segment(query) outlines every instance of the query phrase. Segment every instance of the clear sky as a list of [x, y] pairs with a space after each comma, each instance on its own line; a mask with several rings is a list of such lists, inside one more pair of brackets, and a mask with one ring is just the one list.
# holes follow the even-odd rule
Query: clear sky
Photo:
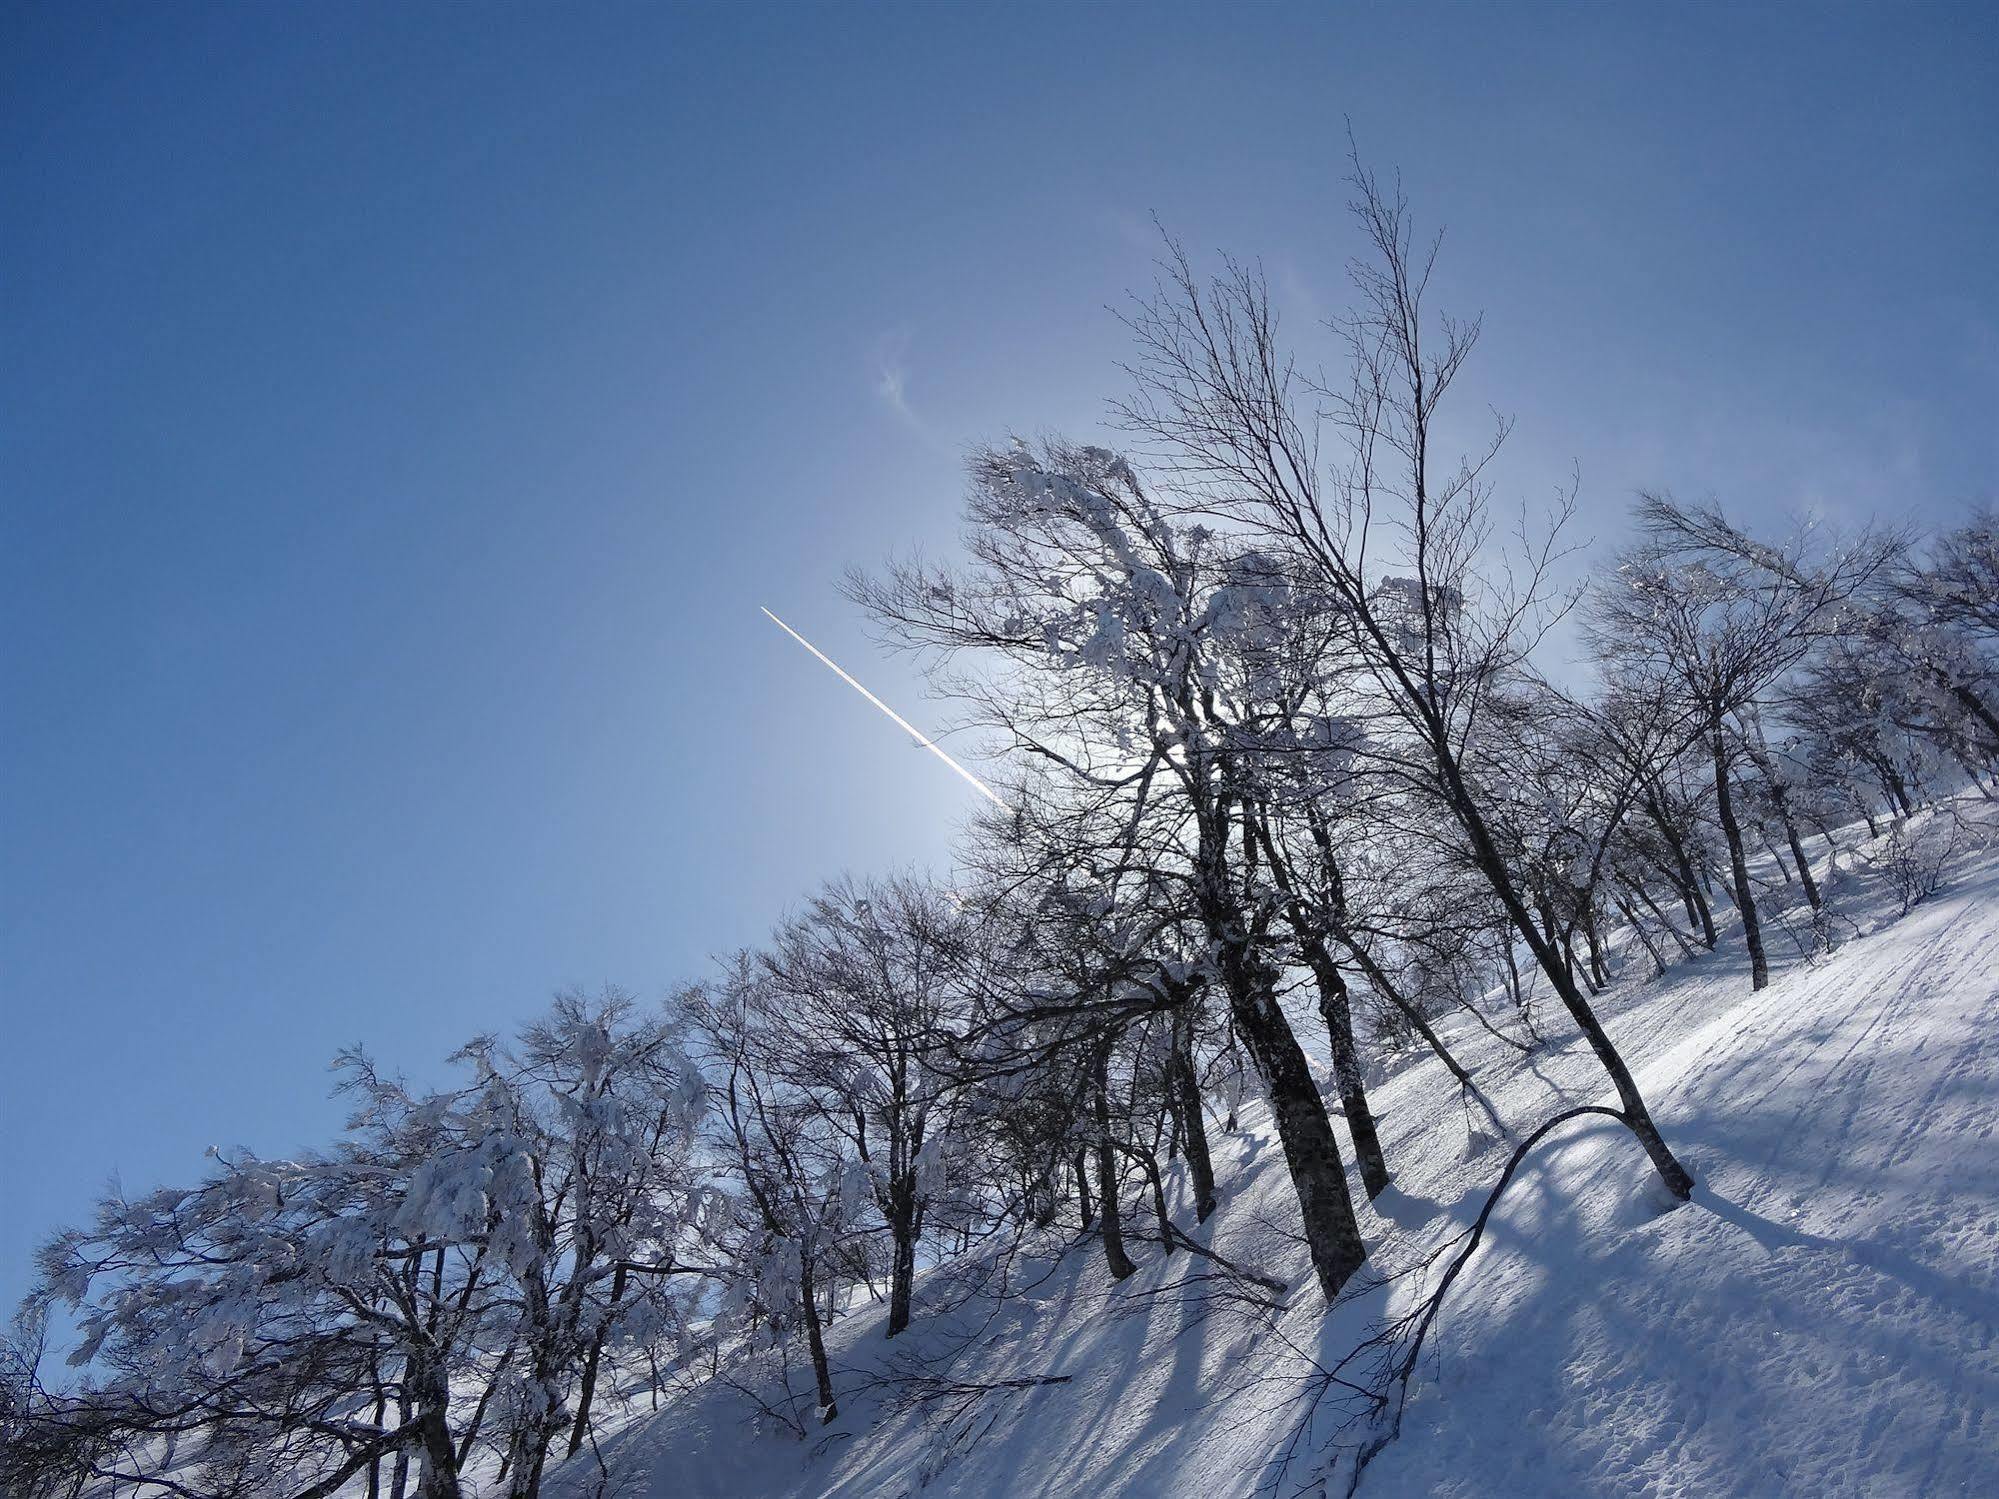
[[955, 537], [961, 453], [973, 439], [1097, 426], [1124, 342], [1106, 307], [1149, 280], [1153, 214], [1195, 249], [1258, 256], [1301, 333], [1342, 299], [1344, 117], [1373, 161], [1401, 167], [1419, 214], [1450, 229], [1439, 300], [1488, 320], [1470, 397], [1517, 417], [1505, 491], [1538, 498], [1580, 463], [1587, 528], [1610, 537], [1638, 485], [1718, 496], [1754, 518], [1804, 510], [1921, 520], [1994, 495], [1999, 392], [1999, 7], [1971, 6], [868, 6], [12, 5], [0, 12], [0, 1210], [0, 1296], [22, 1288], [30, 1244], [117, 1171], [131, 1190], [195, 1175], [210, 1142], [280, 1153], [330, 1136], [327, 1060], [355, 1039], [420, 1077], [470, 1033], [511, 1023], [568, 983], [661, 991], [837, 871], [938, 863], [974, 795], [759, 615], [767, 603], [926, 728], [939, 717], [838, 596], [842, 568]]

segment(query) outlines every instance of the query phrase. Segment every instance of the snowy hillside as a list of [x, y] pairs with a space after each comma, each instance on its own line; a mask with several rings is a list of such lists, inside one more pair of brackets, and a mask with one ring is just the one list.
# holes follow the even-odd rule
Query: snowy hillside
[[[1999, 860], [1975, 850], [1961, 856], [1944, 889], [1906, 914], [1864, 843], [1839, 853], [1838, 902], [1852, 920], [1831, 955], [1806, 962], [1788, 941], [1776, 982], [1752, 995], [1737, 943], [1657, 977], [1634, 947], [1602, 1008], [1667, 1133], [1700, 1178], [1694, 1202], [1666, 1212], [1637, 1146], [1611, 1121], [1585, 1118], [1561, 1127], [1530, 1155], [1442, 1310], [1396, 1439], [1361, 1476], [1361, 1495], [1950, 1495], [1994, 1492], [1999, 1428], [1986, 1413], [1999, 1387], [1999, 1149]], [[1314, 1401], [1314, 1365], [1330, 1366], [1417, 1296], [1421, 1274], [1399, 1276], [1467, 1228], [1500, 1174], [1507, 1148], [1468, 1150], [1462, 1110], [1440, 1066], [1425, 1056], [1382, 1082], [1374, 1094], [1397, 1183], [1364, 1213], [1374, 1275], [1329, 1315], [1313, 1291], [1275, 1138], [1254, 1110], [1215, 1143], [1223, 1202], [1199, 1236], [1229, 1259], [1282, 1278], [1291, 1289], [1273, 1314], [1189, 1254], [1138, 1243], [1139, 1274], [1114, 1284], [1093, 1237], [1059, 1239], [1000, 1264], [976, 1254], [924, 1276], [911, 1332], [886, 1342], [879, 1308], [855, 1310], [829, 1333], [841, 1416], [823, 1431], [812, 1422], [809, 1371], [781, 1386], [704, 1382], [651, 1414], [642, 1395], [624, 1425], [552, 1475], [560, 1493], [734, 1499], [756, 1496], [1247, 1496], [1346, 1492], [1355, 1435], [1337, 1398]], [[1541, 1050], [1516, 1054], [1465, 1020], [1447, 1039], [1474, 1066], [1515, 1136], [1602, 1092], [1602, 1072], [1553, 1012]], [[757, 1402], [797, 1415], [799, 1436]]]

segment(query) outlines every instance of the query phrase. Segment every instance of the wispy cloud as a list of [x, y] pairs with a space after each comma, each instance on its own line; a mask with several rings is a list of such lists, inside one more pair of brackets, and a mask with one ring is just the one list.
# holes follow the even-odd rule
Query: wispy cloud
[[907, 372], [903, 364], [899, 361], [882, 364], [877, 382], [877, 392], [888, 408], [904, 421], [920, 429], [922, 425], [909, 405], [906, 394]]
[[885, 408], [928, 447], [940, 453], [953, 452], [952, 445], [912, 406], [910, 398], [910, 374], [908, 357], [909, 337], [906, 332], [897, 331], [885, 334], [876, 340], [873, 357], [875, 394]]

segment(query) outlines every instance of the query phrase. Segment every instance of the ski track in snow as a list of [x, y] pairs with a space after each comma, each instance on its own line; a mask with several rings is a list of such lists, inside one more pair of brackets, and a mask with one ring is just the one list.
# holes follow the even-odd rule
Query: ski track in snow
[[[1666, 1212], [1638, 1147], [1608, 1120], [1576, 1121], [1542, 1143], [1515, 1181], [1441, 1317], [1400, 1436], [1364, 1474], [1361, 1499], [1509, 1499], [1513, 1496], [1910, 1496], [1999, 1494], [1999, 1352], [1999, 1158], [1991, 1138], [1999, 1093], [1999, 859], [1978, 856], [1938, 895], [1903, 918], [1863, 874], [1841, 872], [1844, 908], [1872, 930], [1812, 966], [1784, 953], [1772, 922], [1773, 985], [1752, 996], [1737, 937], [1653, 980], [1640, 952], [1599, 1006], [1672, 1144], [1700, 1178], [1694, 1202]], [[635, 1499], [909, 1495], [1245, 1498], [1323, 1493], [1332, 1421], [1299, 1406], [1300, 1350], [1335, 1359], [1411, 1288], [1375, 1289], [1324, 1315], [1286, 1216], [1296, 1211], [1274, 1137], [1256, 1110], [1213, 1142], [1223, 1199], [1203, 1235], [1222, 1252], [1277, 1273], [1294, 1287], [1276, 1335], [1245, 1318], [1201, 1314], [1175, 1287], [1202, 1267], [1140, 1244], [1141, 1272], [1114, 1287], [1091, 1239], [1014, 1264], [1018, 1300], [947, 1305], [947, 1271], [925, 1277], [912, 1332], [884, 1343], [877, 1308], [844, 1317], [830, 1332], [843, 1414], [803, 1443], [762, 1419], [740, 1391], [702, 1386], [612, 1432], [601, 1445], [614, 1492]], [[1441, 1067], [1427, 1059], [1402, 1066], [1372, 1091], [1396, 1187], [1361, 1217], [1378, 1265], [1393, 1269], [1470, 1223], [1505, 1158], [1495, 1149], [1465, 1159], [1463, 1114]], [[1550, 1004], [1547, 1045], [1529, 1059], [1503, 1049], [1462, 1017], [1448, 1035], [1516, 1130], [1609, 1092], [1593, 1059]], [[1072, 1382], [984, 1398], [964, 1415], [891, 1409], [869, 1379], [921, 1360], [968, 1381], [1066, 1373]], [[563, 1499], [596, 1492], [600, 1470], [585, 1457], [553, 1475]], [[1304, 1423], [1298, 1457], [1279, 1472], [1272, 1461]]]

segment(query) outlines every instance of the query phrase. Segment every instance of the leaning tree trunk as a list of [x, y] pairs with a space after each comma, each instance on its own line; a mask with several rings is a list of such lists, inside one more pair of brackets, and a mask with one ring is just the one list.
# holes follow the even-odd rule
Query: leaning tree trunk
[[[1255, 833], [1264, 849], [1272, 875], [1284, 897], [1286, 918], [1317, 984], [1321, 1014], [1328, 1030], [1336, 1083], [1362, 1172], [1364, 1186], [1370, 1201], [1387, 1186], [1390, 1178], [1366, 1094], [1355, 1040], [1347, 985], [1328, 951], [1321, 928], [1308, 917], [1266, 817], [1246, 818], [1245, 833]], [[1330, 864], [1330, 838], [1320, 823], [1312, 830]]]
[[1589, 907], [1583, 912], [1582, 923], [1586, 939], [1591, 977], [1595, 988], [1600, 990], [1608, 985], [1610, 979], [1594, 909]]
[[1691, 1175], [1667, 1146], [1626, 1063], [1553, 948], [1542, 939], [1468, 786], [1446, 738], [1440, 730], [1433, 746], [1453, 811], [1470, 839], [1473, 856], [1610, 1078], [1618, 1094], [1623, 1118], [1639, 1141], [1669, 1192], [1681, 1202], [1691, 1198], [1694, 1183]]
[[1635, 909], [1627, 898], [1620, 894], [1613, 897], [1631, 930], [1644, 947], [1654, 963], [1655, 976], [1664, 976], [1666, 966], [1655, 944], [1644, 928]]
[[1683, 837], [1666, 810], [1663, 791], [1655, 789], [1647, 793], [1646, 809], [1672, 855], [1674, 863], [1673, 882], [1680, 891], [1690, 925], [1698, 924], [1704, 946], [1711, 952], [1717, 947], [1718, 938], [1711, 912], [1701, 887], [1699, 874], [1690, 856]]
[[1822, 909], [1821, 896], [1800, 836], [1790, 801], [1790, 793], [1778, 773], [1774, 758], [1769, 752], [1760, 721], [1752, 714], [1749, 726], [1753, 732], [1753, 742], [1746, 741], [1770, 789], [1771, 800], [1785, 834], [1803, 891], [1814, 912]]
[[1235, 1033], [1244, 1042], [1263, 1085], [1300, 1208], [1301, 1224], [1322, 1292], [1330, 1303], [1366, 1259], [1337, 1141], [1302, 1049], [1282, 1012], [1275, 993], [1276, 975], [1255, 953], [1245, 913], [1234, 899], [1227, 863], [1228, 830], [1225, 806], [1211, 803], [1199, 809], [1195, 891], [1197, 907], [1229, 1007]]
[[1734, 812], [1727, 751], [1718, 721], [1713, 730], [1711, 745], [1717, 802], [1717, 814], [1728, 846], [1736, 901], [1742, 918], [1745, 942], [1750, 958], [1753, 991], [1768, 986], [1769, 972], [1754, 895], [1749, 876], [1741, 829]]
[[1682, 852], [1681, 888], [1683, 904], [1688, 913], [1690, 924], [1697, 921], [1703, 946], [1712, 953], [1718, 945], [1718, 934], [1709, 902], [1698, 875], [1686, 861]]
[[1301, 934], [1302, 945], [1318, 987], [1320, 1010], [1328, 1031], [1334, 1073], [1367, 1196], [1371, 1200], [1388, 1186], [1391, 1179], [1366, 1092], [1354, 1032], [1348, 987], [1321, 938]]
[[1334, 926], [1333, 935], [1352, 956], [1372, 988], [1398, 1011], [1435, 1054], [1461, 1088], [1464, 1097], [1476, 1103], [1501, 1136], [1509, 1134], [1504, 1122], [1469, 1072], [1453, 1055], [1413, 1002], [1401, 994], [1393, 981], [1379, 966], [1356, 937], [1342, 927]]
[[1690, 958], [1695, 956], [1691, 941], [1679, 931], [1641, 881], [1625, 880], [1626, 887], [1635, 893], [1674, 940], [1683, 957]]
[[1330, 1303], [1366, 1258], [1336, 1138], [1303, 1052], [1278, 1003], [1270, 975], [1222, 912], [1209, 910], [1208, 928], [1216, 939], [1218, 965], [1237, 1028], [1264, 1086], [1300, 1207], [1303, 1228], [1321, 1290]]

